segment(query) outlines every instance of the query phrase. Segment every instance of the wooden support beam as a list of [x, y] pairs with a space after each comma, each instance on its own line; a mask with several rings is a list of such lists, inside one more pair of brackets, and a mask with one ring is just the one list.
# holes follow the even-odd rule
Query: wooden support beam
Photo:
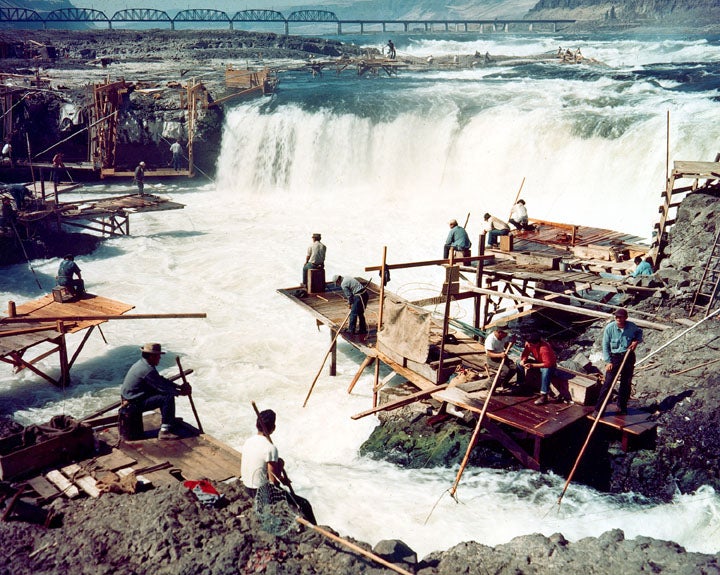
[[11, 323], [53, 323], [59, 321], [67, 322], [88, 321], [127, 320], [138, 319], [172, 319], [207, 318], [207, 313], [174, 313], [172, 314], [103, 314], [87, 315], [65, 316], [49, 316], [45, 317], [27, 316], [5, 317], [0, 319], [0, 323], [8, 324]]
[[[436, 260], [431, 260], [394, 264], [385, 264], [385, 269], [389, 270], [419, 267], [434, 265], [449, 265], [451, 260], [449, 259], [438, 259]], [[483, 256], [461, 257], [454, 257], [452, 261], [455, 263], [466, 263], [483, 261], [485, 263], [493, 263], [495, 259], [495, 255], [481, 255]], [[363, 269], [367, 272], [374, 271], [380, 271], [383, 266], [370, 266]]]
[[[576, 314], [605, 319], [613, 319], [613, 314], [582, 308], [575, 306], [546, 301], [546, 300], [521, 296], [513, 294], [500, 294], [496, 291], [482, 288], [470, 287], [466, 288], [471, 291], [485, 295], [501, 296], [508, 299], [530, 303], [534, 305], [565, 311]], [[640, 319], [633, 319], [632, 321], [640, 326], [654, 329], [663, 330], [670, 328], [669, 325], [658, 323]], [[631, 308], [627, 312], [632, 313]]]
[[366, 411], [351, 416], [351, 419], [356, 420], [381, 411], [390, 411], [420, 400], [434, 393], [442, 390], [448, 387], [448, 383], [445, 383], [430, 389], [425, 389], [391, 402], [389, 402]]

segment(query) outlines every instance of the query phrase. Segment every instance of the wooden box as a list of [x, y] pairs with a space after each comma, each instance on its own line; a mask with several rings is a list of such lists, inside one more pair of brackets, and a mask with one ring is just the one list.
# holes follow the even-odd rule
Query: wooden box
[[26, 447], [23, 446], [23, 433], [14, 434], [0, 439], [0, 480], [10, 480], [17, 477], [28, 475], [47, 467], [76, 460], [91, 455], [94, 451], [94, 435], [92, 429], [85, 425], [70, 428], [66, 431], [58, 430], [48, 439], [40, 441]]
[[326, 287], [325, 272], [324, 268], [308, 269], [307, 291], [311, 294], [324, 292]]
[[600, 385], [597, 381], [593, 381], [588, 379], [575, 378], [568, 381], [568, 388], [571, 400], [575, 403], [581, 405], [594, 405], [598, 397], [600, 389]]
[[65, 286], [57, 286], [52, 289], [52, 294], [54, 302], [63, 303], [72, 300], [73, 296]]
[[499, 236], [499, 247], [501, 251], [509, 252], [513, 251], [513, 235], [506, 235], [504, 236]]

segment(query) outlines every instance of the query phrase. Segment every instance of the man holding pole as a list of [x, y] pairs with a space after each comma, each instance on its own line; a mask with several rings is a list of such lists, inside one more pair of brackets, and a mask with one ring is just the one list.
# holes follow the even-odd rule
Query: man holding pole
[[351, 310], [349, 315], [347, 333], [352, 335], [356, 333], [356, 326], [359, 321], [358, 334], [366, 334], [368, 330], [365, 315], [365, 311], [369, 298], [369, 294], [365, 286], [353, 277], [336, 275], [333, 279], [333, 283], [341, 288]]
[[604, 382], [595, 406], [595, 418], [600, 411], [606, 396], [610, 393], [617, 374], [620, 369], [620, 381], [618, 393], [618, 415], [625, 415], [627, 411], [627, 406], [631, 391], [631, 384], [636, 359], [634, 351], [639, 343], [642, 342], [642, 330], [634, 323], [627, 320], [628, 315], [626, 309], [618, 309], [614, 314], [615, 320], [607, 325], [603, 331], [602, 346], [603, 358], [605, 362], [605, 375]]
[[471, 257], [471, 242], [466, 231], [463, 227], [459, 226], [457, 220], [451, 219], [449, 222], [450, 230], [445, 242], [443, 258], [446, 259], [449, 257], [451, 247], [463, 257]]
[[163, 353], [160, 343], [146, 343], [141, 349], [142, 357], [128, 370], [121, 387], [121, 396], [123, 405], [130, 405], [142, 412], [148, 410], [159, 408], [161, 412], [161, 427], [158, 434], [158, 440], [167, 440], [180, 439], [173, 429], [176, 423], [175, 410], [175, 397], [179, 395], [191, 395], [191, 386], [186, 381], [180, 386], [175, 385], [171, 380], [160, 375], [156, 368]]

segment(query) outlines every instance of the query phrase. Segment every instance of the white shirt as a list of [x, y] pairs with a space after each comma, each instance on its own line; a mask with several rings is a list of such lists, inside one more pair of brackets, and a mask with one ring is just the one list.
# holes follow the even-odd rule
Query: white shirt
[[256, 434], [248, 439], [243, 446], [242, 450], [241, 469], [241, 477], [243, 484], [247, 487], [257, 489], [268, 482], [267, 463], [278, 461], [278, 450], [264, 435]]
[[524, 204], [516, 203], [512, 210], [512, 218], [516, 221], [528, 220], [528, 213], [526, 208]]
[[1, 154], [6, 156], [10, 155], [12, 148], [11, 144], [9, 143], [7, 143], [3, 146]]
[[481, 225], [483, 234], [494, 229], [499, 230], [509, 229], [509, 225], [501, 220], [492, 215], [488, 220], [483, 221]]
[[486, 339], [484, 344], [486, 351], [490, 351], [496, 353], [504, 353], [506, 345], [510, 342], [512, 338], [511, 334], [507, 333], [505, 337], [501, 339], [497, 337], [497, 331], [493, 331]]

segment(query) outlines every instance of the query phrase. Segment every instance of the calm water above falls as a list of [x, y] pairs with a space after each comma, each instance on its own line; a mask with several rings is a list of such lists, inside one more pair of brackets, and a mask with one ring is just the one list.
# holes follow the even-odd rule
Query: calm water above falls
[[[312, 500], [318, 520], [360, 540], [403, 539], [421, 555], [471, 539], [494, 546], [526, 532], [561, 533], [573, 541], [618, 526], [630, 537], [644, 535], [677, 541], [692, 551], [720, 551], [720, 498], [710, 489], [679, 497], [670, 505], [652, 505], [633, 496], [613, 497], [573, 485], [557, 510], [563, 479], [532, 472], [466, 471], [458, 491], [459, 505], [445, 493], [455, 479], [455, 469], [407, 470], [357, 457], [357, 449], [376, 423], [371, 417], [353, 422], [349, 416], [370, 406], [372, 375], [368, 370], [350, 396], [344, 393], [361, 360], [349, 347], [341, 344], [337, 378], [321, 375], [306, 409], [301, 406], [330, 342], [326, 328], [317, 330], [311, 317], [276, 293], [275, 288], [297, 285], [310, 234], [319, 231], [328, 247], [327, 273], [363, 275], [363, 267], [380, 263], [384, 245], [391, 263], [439, 257], [449, 218], [469, 219], [468, 231], [475, 239], [485, 210], [506, 218], [521, 182], [531, 217], [599, 226], [650, 237], [665, 176], [666, 120], [670, 113], [670, 160], [714, 160], [720, 138], [720, 43], [717, 38], [602, 38], [549, 36], [465, 37], [392, 36], [400, 52], [422, 56], [450, 54], [533, 55], [568, 46], [603, 64], [574, 66], [536, 63], [526, 65], [424, 73], [404, 72], [398, 77], [359, 78], [351, 71], [314, 78], [302, 71], [284, 74], [276, 97], [235, 107], [228, 115], [216, 182], [189, 186], [157, 184], [155, 190], [187, 205], [183, 211], [133, 216], [131, 237], [106, 241], [95, 253], [77, 259], [91, 292], [134, 304], [136, 313], [207, 312], [207, 320], [113, 321], [102, 327], [109, 344], [94, 335], [74, 367], [74, 386], [61, 393], [27, 371], [15, 377], [8, 366], [0, 370], [0, 413], [13, 413], [24, 423], [41, 422], [58, 413], [81, 416], [115, 400], [122, 377], [144, 341], [162, 341], [168, 352], [161, 367], [172, 373], [176, 354], [194, 371], [195, 399], [206, 431], [239, 449], [254, 427], [251, 401], [279, 412], [276, 440], [298, 492]], [[31, 262], [44, 291], [39, 290], [26, 264], [0, 269], [1, 300], [27, 301], [50, 290], [59, 261]], [[441, 270], [429, 268], [394, 272], [389, 288], [412, 299], [437, 294], [443, 280]], [[87, 187], [83, 193], [101, 195], [128, 185]], [[388, 38], [364, 36], [357, 42], [384, 44]], [[181, 398], [180, 414], [192, 422], [192, 414]]]

